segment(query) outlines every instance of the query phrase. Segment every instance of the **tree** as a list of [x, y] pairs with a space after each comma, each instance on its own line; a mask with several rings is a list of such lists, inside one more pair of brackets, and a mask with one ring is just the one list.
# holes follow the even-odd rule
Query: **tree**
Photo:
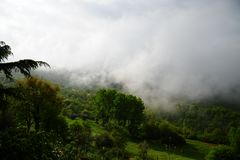
[[114, 103], [115, 96], [117, 92], [115, 91], [117, 90], [110, 90], [102, 89], [97, 92], [94, 100], [95, 104], [97, 107], [97, 119], [101, 119], [103, 122], [103, 124], [107, 124], [113, 116], [114, 112], [115, 112], [114, 109], [115, 108]]
[[115, 99], [114, 98], [115, 112], [114, 117], [120, 125], [125, 126], [128, 128], [130, 134], [136, 134], [138, 130], [138, 128], [143, 121], [144, 120], [144, 116], [143, 112], [145, 107], [143, 101], [139, 98], [135, 96], [121, 93], [117, 93]]
[[17, 82], [17, 87], [21, 90], [22, 96], [24, 99], [18, 108], [23, 117], [27, 125], [27, 130], [29, 131], [32, 122], [34, 123], [35, 129], [38, 132], [40, 128], [46, 131], [57, 130], [61, 129], [58, 126], [58, 122], [62, 122], [58, 116], [60, 113], [62, 106], [62, 101], [61, 97], [58, 96], [59, 87], [46, 81], [39, 79], [35, 77], [30, 77], [23, 80]]
[[[13, 54], [9, 45], [5, 44], [5, 42], [1, 41], [0, 42], [0, 73], [3, 72], [6, 78], [11, 79], [12, 79], [12, 71], [20, 72], [21, 73], [26, 76], [30, 76], [30, 71], [31, 69], [35, 69], [40, 66], [42, 66], [51, 67], [46, 62], [40, 61], [35, 61], [30, 59], [26, 59], [13, 62], [6, 62], [4, 61], [8, 59], [8, 56], [13, 55]], [[16, 90], [16, 88], [11, 87], [7, 87], [1, 84], [1, 81], [0, 83], [0, 129], [5, 129], [7, 128], [11, 125], [6, 124], [7, 119], [5, 119], [10, 116], [8, 115], [11, 114], [8, 109], [9, 105], [8, 98], [9, 96], [12, 97], [16, 98], [17, 96], [18, 90]], [[8, 127], [5, 127], [1, 125], [2, 124], [3, 124]], [[7, 117], [5, 118], [2, 117]]]
[[[0, 82], [0, 139], [1, 143], [0, 148], [0, 159], [39, 159], [40, 155], [42, 160], [47, 157], [49, 159], [54, 159], [55, 156], [53, 151], [57, 147], [50, 147], [56, 144], [55, 141], [50, 141], [48, 136], [42, 135], [41, 133], [33, 134], [26, 135], [21, 129], [14, 126], [9, 123], [9, 121], [16, 122], [15, 119], [13, 120], [14, 115], [13, 108], [11, 103], [18, 98], [21, 98], [20, 94], [20, 90], [14, 87], [8, 87]], [[50, 67], [46, 62], [40, 61], [35, 61], [30, 59], [26, 59], [13, 62], [5, 62], [12, 53], [10, 46], [6, 45], [4, 42], [0, 41], [0, 73], [4, 75], [8, 79], [13, 79], [12, 71], [19, 72], [25, 76], [30, 77], [30, 71], [37, 68], [41, 66]], [[31, 122], [27, 122], [30, 124]]]
[[142, 122], [143, 122], [144, 118], [144, 114], [143, 112], [145, 107], [143, 101], [139, 98], [135, 96], [122, 93], [115, 90], [109, 89], [102, 89], [102, 90], [97, 91], [95, 99], [95, 103], [97, 107], [97, 117], [102, 120], [105, 125], [111, 121], [116, 122], [118, 125], [123, 126], [127, 128], [130, 134], [136, 134], [139, 127]]

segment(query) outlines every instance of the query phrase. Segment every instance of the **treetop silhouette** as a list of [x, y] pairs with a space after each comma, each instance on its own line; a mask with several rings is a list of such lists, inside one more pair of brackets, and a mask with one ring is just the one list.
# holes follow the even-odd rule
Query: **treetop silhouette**
[[30, 76], [30, 71], [35, 69], [41, 66], [49, 67], [51, 66], [47, 63], [42, 61], [37, 61], [30, 59], [25, 59], [17, 61], [11, 62], [6, 62], [4, 61], [8, 59], [8, 56], [13, 55], [13, 54], [9, 45], [2, 41], [0, 41], [0, 72], [3, 72], [8, 79], [12, 79], [12, 71], [19, 72], [23, 74], [25, 76]]

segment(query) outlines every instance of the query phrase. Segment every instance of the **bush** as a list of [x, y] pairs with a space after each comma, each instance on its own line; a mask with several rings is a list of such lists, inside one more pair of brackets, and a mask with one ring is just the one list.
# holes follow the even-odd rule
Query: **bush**
[[[45, 122], [42, 125], [44, 131], [49, 132], [53, 132], [58, 136], [65, 140], [67, 138], [68, 130], [68, 125], [64, 117], [60, 116], [58, 116], [52, 119], [49, 118], [49, 119], [45, 121], [46, 120], [42, 120]], [[46, 123], [49, 121], [51, 120], [51, 122], [50, 123]]]
[[228, 138], [231, 146], [233, 147], [235, 152], [239, 152], [240, 154], [240, 127], [236, 128], [231, 128], [228, 134]]
[[148, 152], [149, 146], [145, 140], [144, 142], [140, 143], [139, 146], [139, 153], [138, 158], [142, 160], [148, 160], [149, 159], [148, 156]]
[[103, 133], [103, 134], [96, 137], [96, 145], [100, 152], [100, 155], [106, 159], [106, 160], [117, 159], [126, 159], [128, 154], [127, 155], [127, 151], [125, 149], [126, 144], [127, 140], [126, 137], [125, 137], [120, 134], [122, 132], [117, 132], [120, 130], [114, 129], [110, 134], [109, 132]]
[[112, 148], [114, 144], [114, 141], [110, 134], [106, 133], [105, 133], [103, 134], [102, 134], [96, 137], [96, 146], [99, 148], [106, 148], [104, 147], [108, 148]]
[[175, 128], [175, 127], [170, 124], [166, 122], [159, 122], [161, 123], [151, 122], [153, 123], [148, 123], [144, 125], [143, 131], [144, 133], [143, 138], [149, 140], [158, 140], [161, 142], [159, 143], [170, 145], [182, 145], [186, 143], [183, 137], [178, 134]]
[[111, 159], [120, 160], [124, 160], [128, 159], [128, 152], [127, 154], [126, 150], [120, 148], [114, 147], [112, 148], [110, 148], [105, 151], [102, 157], [103, 158], [106, 160], [113, 160]]
[[61, 155], [61, 149], [60, 149], [62, 145], [58, 138], [50, 133], [46, 132], [42, 132], [26, 134], [24, 130], [21, 130], [18, 129], [14, 130], [9, 130], [5, 132], [1, 132], [0, 135], [0, 159], [7, 160], [17, 159], [32, 160], [42, 159], [43, 160], [49, 160], [47, 159], [55, 160], [60, 159]]
[[234, 148], [232, 148], [228, 146], [218, 146], [214, 148], [208, 153], [207, 157], [206, 155], [206, 160], [237, 160], [236, 154], [235, 153], [233, 149]]
[[126, 129], [122, 128], [117, 128], [113, 130], [112, 130], [111, 134], [113, 138], [114, 142], [114, 145], [115, 147], [124, 149], [127, 143], [128, 137], [128, 131]]
[[91, 134], [91, 129], [86, 123], [80, 124], [77, 122], [76, 122], [70, 125], [70, 134], [71, 140], [75, 143], [77, 147], [81, 149], [81, 150], [84, 149], [84, 150], [90, 146], [91, 140], [92, 139]]
[[181, 145], [186, 143], [183, 137], [178, 134], [169, 124], [165, 123], [161, 123], [159, 127], [160, 129], [161, 142], [162, 144], [175, 145]]
[[160, 139], [160, 135], [161, 133], [160, 129], [158, 125], [154, 123], [149, 123], [145, 124], [143, 133], [143, 135], [144, 133], [143, 138], [147, 139], [154, 140]]
[[210, 143], [221, 144], [226, 144], [228, 143], [228, 139], [226, 137], [226, 133], [222, 130], [218, 129], [220, 128], [216, 128], [213, 131], [209, 132], [207, 130], [203, 132], [205, 133], [198, 133], [197, 138], [198, 140]]

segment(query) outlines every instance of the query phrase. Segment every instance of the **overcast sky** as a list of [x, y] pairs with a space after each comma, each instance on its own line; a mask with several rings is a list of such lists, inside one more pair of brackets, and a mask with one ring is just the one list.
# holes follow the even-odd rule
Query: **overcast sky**
[[[153, 98], [170, 94], [181, 94], [195, 98], [212, 94], [213, 89], [224, 90], [230, 86], [238, 85], [240, 81], [240, 0], [137, 0], [0, 0], [0, 39], [10, 45], [14, 54], [11, 60], [27, 58], [46, 61], [51, 65], [53, 69], [62, 68], [92, 74], [106, 74], [120, 82], [124, 82], [128, 88], [142, 96]], [[80, 81], [83, 77], [72, 76]]]

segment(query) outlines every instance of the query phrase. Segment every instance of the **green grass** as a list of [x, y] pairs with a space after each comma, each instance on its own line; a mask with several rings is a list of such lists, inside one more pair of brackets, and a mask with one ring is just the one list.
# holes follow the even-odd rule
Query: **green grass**
[[[209, 150], [211, 147], [211, 145], [206, 143], [201, 142], [192, 140], [187, 140], [187, 144], [184, 146], [178, 148], [174, 148], [174, 147], [169, 149], [155, 142], [153, 142], [149, 143], [149, 147], [148, 154], [149, 156], [155, 159], [162, 160], [204, 160], [204, 158], [207, 154]], [[138, 147], [138, 143], [134, 142], [128, 142], [126, 150], [131, 154], [131, 157], [135, 157], [138, 153], [139, 152]]]

